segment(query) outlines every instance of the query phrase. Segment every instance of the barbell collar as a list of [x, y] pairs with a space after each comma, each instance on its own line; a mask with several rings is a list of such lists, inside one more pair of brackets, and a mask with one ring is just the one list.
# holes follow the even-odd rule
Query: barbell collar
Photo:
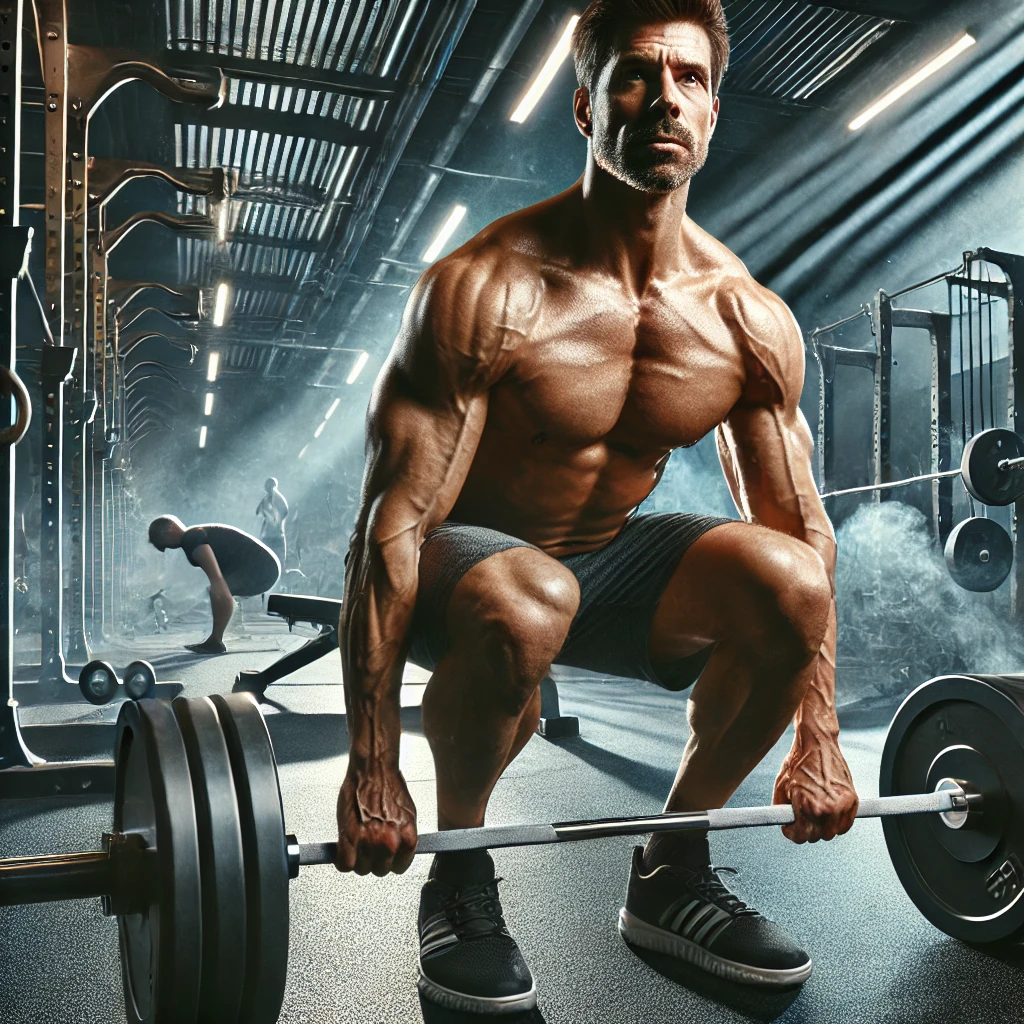
[[[701, 830], [723, 830], [793, 824], [796, 815], [790, 804], [757, 807], [725, 808], [707, 811], [545, 824], [499, 826], [445, 831], [420, 835], [416, 854], [428, 854], [549, 844], [621, 836], [634, 836], [666, 831]], [[856, 817], [863, 818], [930, 813], [959, 812], [968, 809], [968, 797], [963, 789], [950, 787], [931, 793], [866, 799], [860, 802]], [[337, 843], [298, 844], [293, 836], [288, 836], [289, 860], [294, 878], [299, 865], [328, 864], [336, 862]], [[980, 809], [977, 803], [970, 803], [971, 814]]]

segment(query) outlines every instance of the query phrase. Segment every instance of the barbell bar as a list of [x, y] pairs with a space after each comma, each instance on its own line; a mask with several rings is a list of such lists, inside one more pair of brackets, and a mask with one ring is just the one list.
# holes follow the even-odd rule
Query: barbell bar
[[[540, 845], [615, 837], [644, 835], [665, 831], [705, 830], [727, 830], [792, 824], [796, 817], [790, 804], [766, 806], [726, 808], [704, 811], [526, 825], [495, 826], [443, 831], [420, 835], [416, 849], [416, 855]], [[971, 792], [968, 783], [943, 778], [933, 792], [861, 800], [856, 818], [875, 818], [887, 816], [930, 813], [948, 815], [952, 821], [960, 816], [981, 814], [982, 796]], [[288, 835], [289, 863], [294, 874], [297, 865], [334, 864], [338, 847], [336, 842], [299, 844], [295, 836]]]
[[977, 500], [988, 506], [1001, 506], [1011, 504], [1024, 494], [1024, 473], [1019, 472], [1024, 466], [1024, 438], [1007, 428], [991, 428], [974, 436], [965, 447], [960, 467], [956, 469], [831, 491], [819, 495], [823, 500], [865, 493], [873, 493], [906, 487], [914, 484], [957, 477], [961, 478], [967, 491]]

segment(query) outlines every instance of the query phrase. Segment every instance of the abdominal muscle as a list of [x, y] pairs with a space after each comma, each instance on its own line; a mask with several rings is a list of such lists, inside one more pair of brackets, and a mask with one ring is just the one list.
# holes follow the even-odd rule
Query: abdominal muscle
[[632, 511], [651, 493], [660, 476], [659, 469], [666, 452], [624, 456], [601, 442], [579, 450], [545, 441], [542, 445], [503, 445], [490, 453], [482, 443], [449, 519], [492, 529], [528, 541], [556, 559], [596, 550], [613, 541]]

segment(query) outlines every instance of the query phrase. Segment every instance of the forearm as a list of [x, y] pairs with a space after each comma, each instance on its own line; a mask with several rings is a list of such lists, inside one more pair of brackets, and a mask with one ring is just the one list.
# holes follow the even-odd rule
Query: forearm
[[417, 579], [418, 546], [415, 535], [390, 542], [386, 550], [368, 536], [365, 528], [356, 530], [350, 545], [341, 627], [343, 672], [350, 746], [350, 767], [357, 769], [376, 764], [397, 768], [401, 730], [399, 697], [404, 665], [404, 647], [414, 611]]

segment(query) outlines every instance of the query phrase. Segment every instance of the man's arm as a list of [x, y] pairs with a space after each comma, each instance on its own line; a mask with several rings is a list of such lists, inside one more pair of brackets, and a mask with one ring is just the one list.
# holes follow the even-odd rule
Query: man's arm
[[220, 637], [229, 623], [234, 611], [234, 601], [227, 584], [222, 574], [213, 549], [209, 544], [200, 544], [192, 553], [193, 560], [203, 569], [210, 581], [209, 593], [213, 618], [213, 635]]
[[399, 770], [400, 713], [399, 696], [409, 630], [417, 594], [419, 549], [426, 534], [446, 519], [461, 490], [477, 448], [487, 414], [488, 391], [507, 366], [510, 351], [520, 340], [535, 297], [524, 303], [521, 284], [505, 285], [510, 270], [507, 260], [459, 254], [427, 272], [411, 298], [398, 340], [376, 383], [368, 414], [365, 475], [360, 507], [349, 550], [340, 634], [350, 742], [349, 765], [338, 803], [340, 869], [381, 874], [404, 871], [412, 859], [416, 843], [415, 810]]
[[835, 698], [836, 612], [835, 593], [836, 544], [833, 530], [817, 490], [812, 471], [813, 439], [799, 406], [804, 380], [804, 351], [800, 329], [789, 310], [777, 297], [759, 289], [755, 298], [741, 303], [738, 318], [745, 337], [747, 381], [744, 394], [717, 433], [720, 458], [736, 504], [744, 519], [791, 535], [811, 546], [821, 557], [832, 585], [832, 601], [827, 628], [813, 677], [795, 717], [795, 741], [776, 782], [775, 801], [794, 803], [798, 820], [783, 830], [795, 842], [829, 839], [851, 828], [858, 804], [849, 770], [839, 746]]

